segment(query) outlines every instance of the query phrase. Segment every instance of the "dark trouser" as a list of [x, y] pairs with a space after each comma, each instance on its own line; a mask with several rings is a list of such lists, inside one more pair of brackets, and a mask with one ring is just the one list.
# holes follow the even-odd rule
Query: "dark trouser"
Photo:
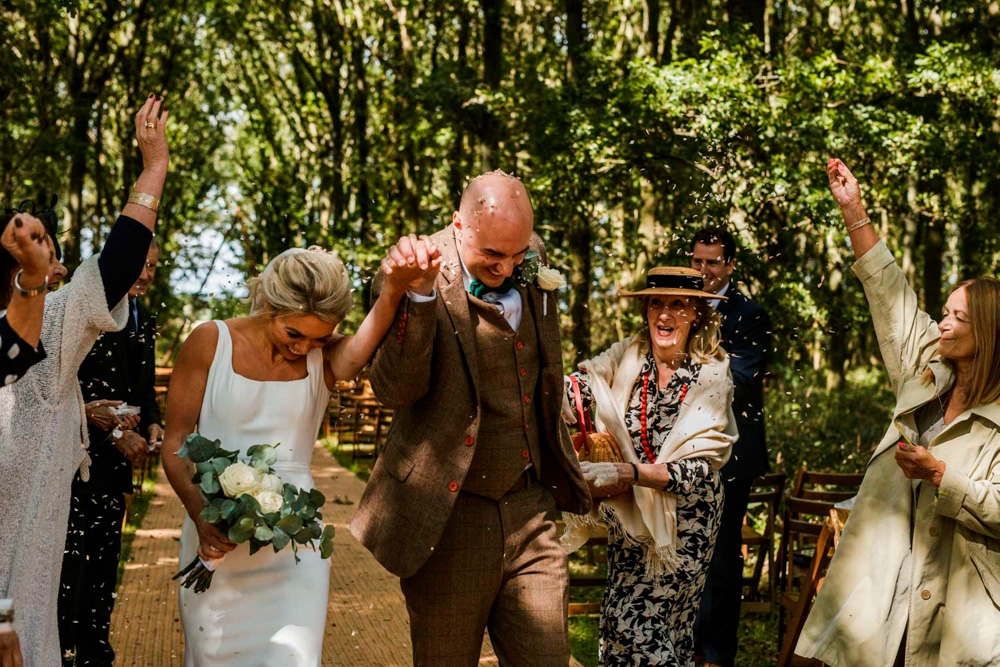
[[737, 650], [743, 580], [742, 527], [748, 504], [752, 480], [733, 480], [724, 483], [725, 499], [720, 527], [695, 629], [697, 652], [704, 656], [705, 662], [730, 667], [734, 665]]
[[71, 500], [71, 509], [58, 598], [58, 628], [64, 667], [75, 664], [79, 666], [111, 666], [116, 656], [109, 640], [109, 634], [121, 545], [121, 535], [125, 510], [125, 501], [123, 493], [93, 494], [80, 492], [74, 487]]
[[498, 500], [463, 493], [459, 496], [444, 533], [428, 562], [413, 576], [400, 580], [410, 618], [414, 666], [419, 667], [474, 667], [479, 664], [484, 631], [487, 627], [501, 667], [565, 667], [570, 659], [567, 618], [568, 588], [567, 557], [557, 538], [555, 501], [543, 485], [536, 483], [523, 490], [509, 493]]

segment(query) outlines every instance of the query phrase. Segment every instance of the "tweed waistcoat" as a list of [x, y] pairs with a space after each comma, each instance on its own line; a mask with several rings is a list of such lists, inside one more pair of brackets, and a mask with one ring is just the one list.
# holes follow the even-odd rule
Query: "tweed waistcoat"
[[474, 297], [469, 297], [469, 306], [483, 382], [479, 385], [482, 415], [473, 457], [463, 485], [463, 491], [497, 499], [512, 488], [530, 462], [538, 467], [540, 460], [535, 398], [538, 379], [538, 347], [535, 325], [532, 317], [522, 317], [518, 330], [514, 332], [497, 308]]

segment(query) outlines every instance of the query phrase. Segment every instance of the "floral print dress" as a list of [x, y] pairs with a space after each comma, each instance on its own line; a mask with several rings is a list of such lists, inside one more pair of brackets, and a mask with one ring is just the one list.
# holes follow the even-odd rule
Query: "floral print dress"
[[[703, 457], [666, 463], [671, 478], [664, 490], [676, 495], [678, 566], [674, 572], [660, 577], [647, 576], [644, 566], [644, 546], [628, 546], [614, 529], [608, 532], [608, 585], [602, 602], [599, 635], [600, 664], [607, 667], [694, 666], [694, 627], [720, 523], [723, 503], [723, 487], [720, 476]], [[651, 354], [647, 354], [639, 378], [634, 386], [625, 419], [636, 455], [642, 463], [650, 463], [641, 441], [643, 378], [648, 376], [646, 418], [649, 443], [654, 459], [675, 423], [688, 387], [697, 382], [700, 366], [689, 359], [681, 365], [663, 390], [658, 388], [656, 365]], [[585, 406], [589, 407], [592, 399], [585, 372], [573, 373], [580, 385]]]

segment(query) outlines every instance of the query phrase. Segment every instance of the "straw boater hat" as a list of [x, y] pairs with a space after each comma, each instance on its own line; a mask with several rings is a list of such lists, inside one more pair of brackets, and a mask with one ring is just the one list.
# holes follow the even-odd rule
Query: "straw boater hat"
[[657, 295], [673, 295], [698, 297], [706, 299], [726, 299], [727, 297], [714, 294], [704, 290], [704, 280], [702, 274], [694, 269], [683, 267], [656, 267], [649, 270], [647, 274], [647, 288], [637, 291], [625, 291], [621, 293], [621, 297], [641, 297]]

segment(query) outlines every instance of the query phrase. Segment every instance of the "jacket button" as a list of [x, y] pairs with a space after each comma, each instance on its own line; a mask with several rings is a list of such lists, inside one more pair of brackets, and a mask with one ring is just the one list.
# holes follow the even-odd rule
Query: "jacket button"
[[522, 457], [526, 459], [529, 458], [530, 454], [528, 449], [524, 449], [521, 453]]
[[458, 491], [459, 487], [459, 485], [456, 481], [452, 480], [454, 481], [449, 482], [448, 487], [449, 491], [454, 492]]
[[524, 428], [526, 432], [530, 431], [530, 427], [531, 428], [529, 423], [525, 423], [524, 426]]
[[929, 529], [929, 534], [932, 536], [937, 536], [939, 532], [937, 526], [932, 525]]
[[520, 368], [519, 372], [520, 376], [525, 377], [527, 374], [527, 370], [524, 368]]
[[464, 444], [467, 446], [472, 446], [474, 443], [474, 438], [471, 436], [466, 436], [464, 440]]
[[529, 404], [530, 402], [530, 398], [528, 395], [524, 395], [523, 397], [523, 401], [525, 404]]
[[932, 594], [929, 590], [923, 590], [920, 595], [923, 600], [928, 600], [930, 599]]
[[516, 344], [516, 349], [518, 350], [522, 350], [524, 346], [523, 342], [519, 341]]

